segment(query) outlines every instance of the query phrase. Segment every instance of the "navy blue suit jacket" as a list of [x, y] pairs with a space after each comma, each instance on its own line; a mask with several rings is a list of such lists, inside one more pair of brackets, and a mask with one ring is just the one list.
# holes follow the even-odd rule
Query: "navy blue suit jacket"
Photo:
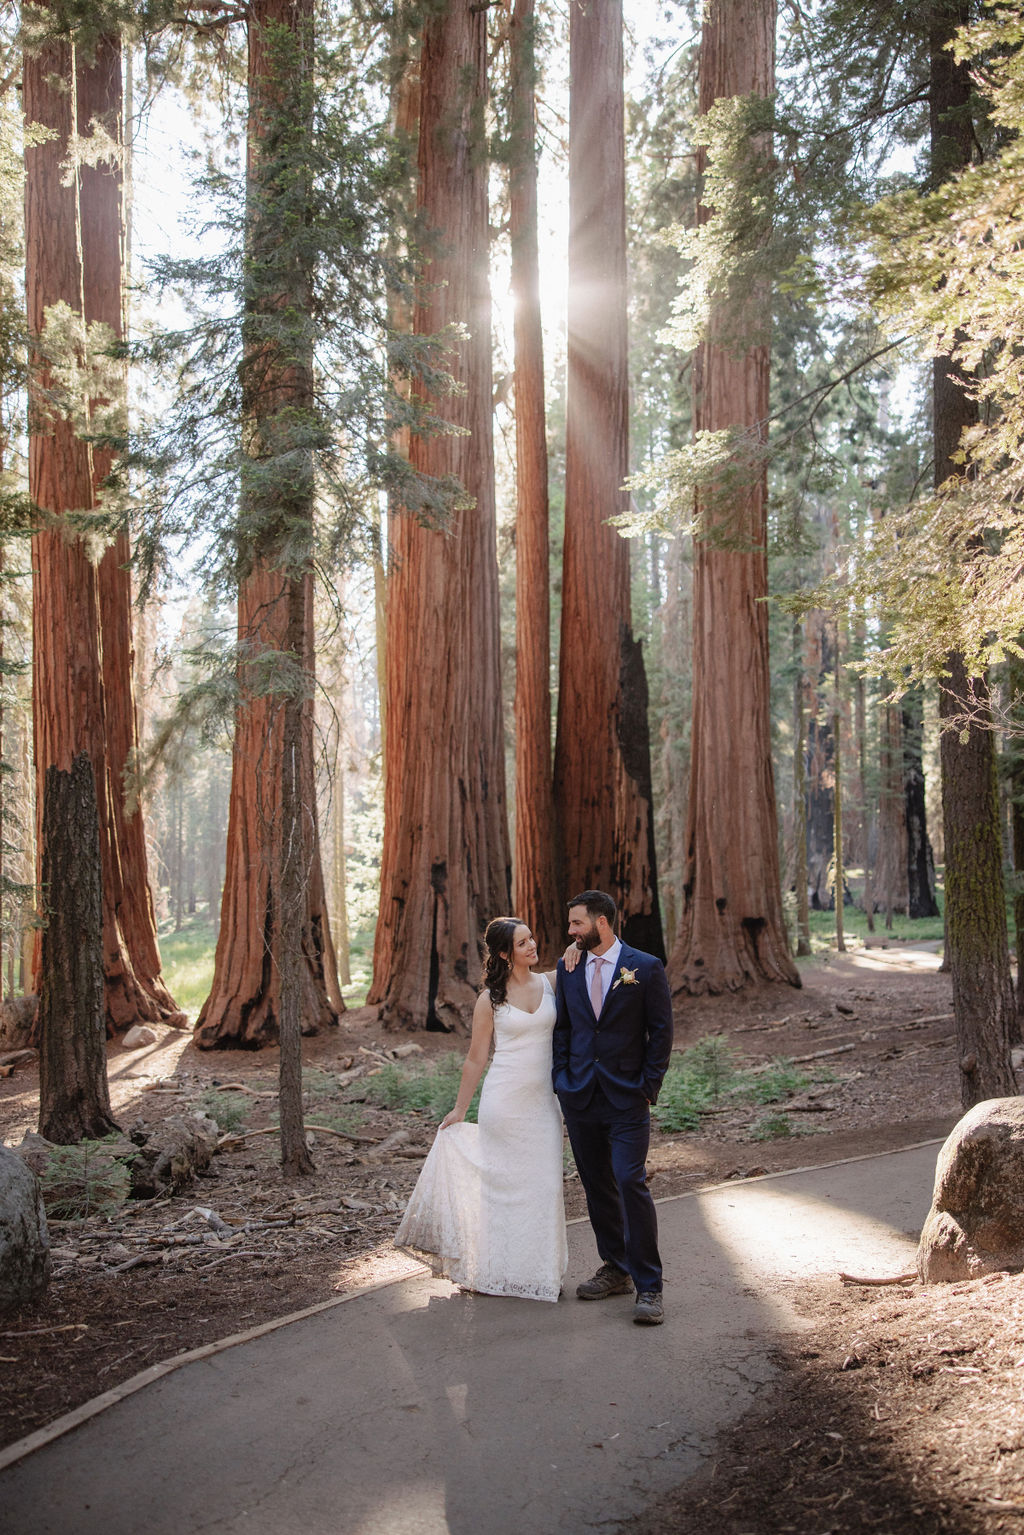
[[[612, 1106], [625, 1110], [656, 1100], [669, 1061], [673, 1038], [673, 1022], [669, 987], [663, 963], [653, 956], [623, 945], [599, 1018], [595, 1018], [586, 985], [586, 965], [583, 959], [570, 974], [560, 960], [557, 967], [556, 1018], [553, 1035], [553, 1085], [564, 1107], [582, 1109], [588, 1104], [598, 1083]], [[622, 971], [632, 972], [636, 979], [629, 981]]]

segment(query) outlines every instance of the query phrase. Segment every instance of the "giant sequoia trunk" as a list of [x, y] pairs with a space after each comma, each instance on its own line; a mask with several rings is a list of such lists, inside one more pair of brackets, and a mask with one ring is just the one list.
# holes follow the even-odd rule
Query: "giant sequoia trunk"
[[[1008, 951], [995, 749], [986, 678], [968, 678], [960, 654], [951, 654], [940, 698], [940, 715], [946, 723], [940, 741], [945, 858], [946, 959], [951, 972], [962, 1103], [965, 1108], [987, 1098], [1015, 1095], [1018, 1090], [1011, 1063], [1011, 1047], [1016, 1035], [1016, 1018]], [[966, 0], [934, 5], [930, 33], [931, 61], [930, 104], [932, 179], [936, 184], [970, 163], [974, 144], [970, 108], [972, 88], [968, 63], [956, 63], [947, 48], [956, 28], [969, 18]], [[934, 483], [938, 487], [959, 470], [954, 462], [963, 431], [977, 420], [977, 409], [949, 358], [937, 358], [933, 370]], [[964, 727], [949, 724], [973, 697], [972, 716]]]
[[234, 740], [226, 867], [213, 985], [196, 1025], [196, 1043], [204, 1048], [255, 1047], [280, 1041], [282, 1054], [282, 1153], [286, 1171], [303, 1173], [311, 1166], [301, 1130], [299, 1036], [335, 1022], [343, 1009], [328, 922], [317, 823], [313, 737], [313, 468], [308, 446], [313, 399], [312, 356], [304, 319], [312, 302], [304, 254], [279, 216], [279, 199], [295, 202], [294, 179], [303, 174], [302, 137], [309, 132], [312, 0], [257, 0], [249, 10], [248, 243], [252, 275], [245, 302], [245, 355], [242, 384], [247, 439], [241, 490], [243, 521], [249, 535], [238, 599], [239, 702]]
[[631, 628], [629, 547], [607, 521], [628, 508], [623, 484], [629, 469], [622, 0], [572, 0], [570, 7], [569, 288], [567, 324], [566, 473], [559, 700], [555, 764], [555, 797], [560, 830], [561, 874], [565, 899], [586, 888], [603, 888], [618, 901], [625, 941], [663, 957], [664, 949], [656, 881], [646, 678], [640, 645]]
[[485, 10], [470, 0], [455, 0], [429, 13], [420, 59], [419, 210], [435, 241], [413, 323], [421, 335], [435, 335], [451, 322], [468, 328], [450, 363], [465, 392], [440, 407], [465, 435], [412, 438], [410, 456], [413, 467], [431, 476], [454, 476], [464, 488], [444, 529], [417, 521], [415, 508], [391, 515], [387, 605], [385, 713], [385, 825], [371, 995], [387, 1027], [466, 1028], [474, 1005], [483, 931], [488, 919], [507, 911], [511, 895], [502, 735], [492, 425], [487, 173], [484, 123], [487, 59]]
[[[124, 778], [136, 741], [128, 540], [119, 535], [96, 570], [79, 540], [50, 525], [33, 539], [33, 697], [39, 830], [46, 770], [53, 764], [67, 770], [76, 751], [88, 750], [95, 773], [102, 869], [105, 1012], [108, 1031], [124, 1029], [139, 1020], [181, 1019], [162, 981], [146, 859], [141, 809], [126, 813]], [[121, 139], [120, 38], [104, 34], [87, 53], [70, 38], [54, 39], [24, 57], [24, 102], [27, 121], [45, 124], [54, 137], [26, 151], [26, 296], [30, 331], [41, 337], [49, 307], [61, 301], [89, 322], [103, 321], [118, 336], [123, 333], [121, 178], [116, 163], [83, 164], [74, 148], [76, 136], [87, 137], [98, 119], [116, 145]], [[30, 416], [30, 491], [36, 504], [52, 515], [95, 508], [113, 458], [103, 440], [84, 441], [61, 410], [45, 400], [51, 379], [43, 358], [37, 355]], [[75, 170], [63, 174], [69, 157]]]
[[534, 0], [516, 0], [510, 28], [512, 117], [512, 154], [509, 219], [514, 302], [516, 462], [516, 687], [515, 698], [516, 764], [514, 904], [519, 915], [532, 927], [542, 959], [561, 952], [565, 921], [554, 854], [556, 844], [551, 745], [548, 473], [537, 224], [537, 184], [534, 75]]
[[804, 783], [805, 787], [806, 850], [808, 899], [812, 909], [821, 911], [833, 909], [835, 895], [833, 886], [835, 759], [836, 742], [832, 726], [831, 708], [827, 697], [838, 660], [835, 622], [823, 610], [815, 609], [808, 613], [805, 623], [806, 642], [807, 706]]
[[[713, 494], [697, 509], [708, 533], [695, 542], [692, 748], [684, 911], [668, 971], [675, 990], [717, 993], [761, 981], [801, 982], [789, 952], [782, 912], [770, 727], [765, 477], [754, 467], [747, 484], [738, 486], [724, 506]], [[767, 336], [739, 354], [719, 342], [724, 323], [732, 333], [757, 336], [769, 308], [768, 293], [761, 287], [747, 298], [745, 314], [717, 312], [696, 358], [695, 427], [698, 432], [738, 427], [750, 435], [754, 449], [763, 438], [769, 407], [769, 352]], [[750, 94], [771, 95], [774, 89], [775, 0], [706, 0], [700, 56], [699, 107], [704, 114], [718, 98]], [[768, 155], [771, 146], [751, 144], [751, 154]], [[720, 524], [728, 529], [729, 540], [715, 539]]]
[[41, 982], [39, 997], [40, 1083], [39, 1134], [60, 1145], [99, 1138], [118, 1128], [112, 1117], [106, 1070], [100, 843], [94, 773], [88, 753], [78, 752], [67, 771], [51, 765], [44, 778], [42, 823], [43, 839], [42, 875], [43, 913]]

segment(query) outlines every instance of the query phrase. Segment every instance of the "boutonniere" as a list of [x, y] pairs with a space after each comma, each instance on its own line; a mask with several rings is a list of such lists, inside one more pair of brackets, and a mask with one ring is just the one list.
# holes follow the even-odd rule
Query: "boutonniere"
[[637, 978], [636, 970], [630, 970], [625, 966], [621, 966], [618, 978], [613, 982], [612, 991], [622, 984], [633, 985], [639, 984]]

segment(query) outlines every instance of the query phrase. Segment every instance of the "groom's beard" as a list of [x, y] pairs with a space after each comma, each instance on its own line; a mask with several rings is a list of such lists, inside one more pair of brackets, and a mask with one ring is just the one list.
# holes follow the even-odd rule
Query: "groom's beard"
[[596, 948], [600, 941], [600, 935], [595, 925], [589, 932], [581, 936], [577, 937], [575, 941], [578, 948], [584, 953]]

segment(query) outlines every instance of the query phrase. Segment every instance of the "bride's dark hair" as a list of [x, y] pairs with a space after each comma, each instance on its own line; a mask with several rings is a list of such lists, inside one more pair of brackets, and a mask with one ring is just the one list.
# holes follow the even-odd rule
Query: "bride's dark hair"
[[517, 926], [524, 925], [519, 917], [498, 917], [490, 922], [484, 934], [485, 949], [483, 979], [483, 986], [488, 992], [494, 1008], [506, 1002], [506, 986], [513, 967], [514, 934]]

